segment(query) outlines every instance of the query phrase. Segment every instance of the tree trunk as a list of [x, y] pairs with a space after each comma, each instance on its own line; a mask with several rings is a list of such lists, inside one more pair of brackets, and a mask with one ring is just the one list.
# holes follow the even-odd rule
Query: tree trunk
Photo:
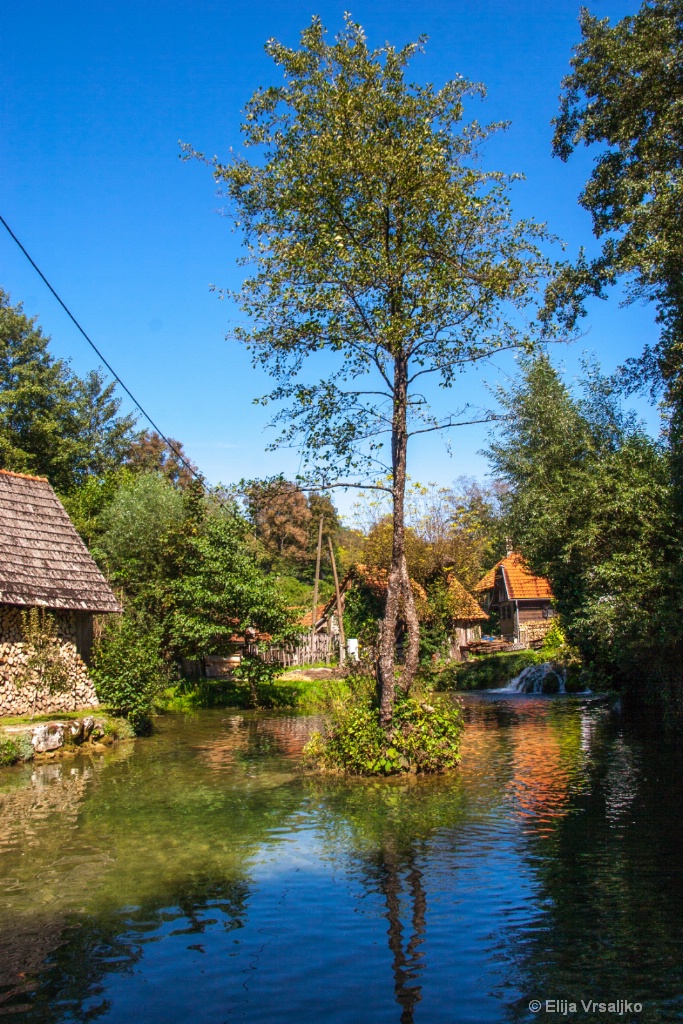
[[378, 665], [378, 680], [380, 688], [380, 721], [383, 727], [388, 729], [392, 720], [396, 681], [395, 676], [396, 625], [401, 611], [408, 629], [408, 649], [400, 685], [407, 693], [417, 672], [419, 640], [419, 625], [405, 555], [405, 501], [407, 446], [407, 361], [402, 357], [397, 357], [394, 366], [394, 393], [392, 431], [393, 510], [393, 528], [392, 561], [389, 573], [385, 613], [381, 631]]

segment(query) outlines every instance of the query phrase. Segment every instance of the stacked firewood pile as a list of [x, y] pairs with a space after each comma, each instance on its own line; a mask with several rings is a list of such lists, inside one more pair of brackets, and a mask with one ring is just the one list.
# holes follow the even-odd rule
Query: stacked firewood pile
[[460, 650], [464, 655], [471, 654], [478, 655], [517, 651], [525, 649], [527, 645], [523, 643], [516, 643], [500, 638], [502, 639], [488, 640], [484, 639], [470, 642], [469, 644], [461, 646]]
[[58, 613], [58, 628], [61, 653], [69, 667], [71, 687], [64, 692], [50, 694], [45, 692], [36, 694], [35, 704], [32, 685], [16, 687], [14, 681], [27, 661], [31, 652], [27, 644], [23, 642], [21, 628], [21, 611], [17, 608], [5, 608], [0, 611], [0, 716], [25, 714], [32, 711], [41, 714], [75, 710], [79, 708], [96, 706], [98, 702], [87, 668], [76, 650], [76, 629], [73, 615], [68, 612]]

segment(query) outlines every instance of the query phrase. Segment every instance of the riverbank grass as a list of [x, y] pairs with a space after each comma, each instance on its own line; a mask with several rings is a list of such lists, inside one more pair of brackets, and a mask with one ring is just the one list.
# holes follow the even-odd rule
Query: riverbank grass
[[344, 685], [342, 680], [334, 679], [327, 665], [304, 669], [292, 668], [259, 680], [254, 684], [253, 679], [237, 678], [185, 680], [166, 690], [160, 702], [160, 709], [166, 711], [192, 711], [204, 708], [229, 708], [294, 709], [316, 711], [328, 701], [328, 691], [331, 683]]

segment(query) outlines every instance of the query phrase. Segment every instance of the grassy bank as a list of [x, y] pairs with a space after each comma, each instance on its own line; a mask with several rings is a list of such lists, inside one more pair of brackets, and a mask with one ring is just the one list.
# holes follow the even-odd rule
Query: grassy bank
[[271, 709], [297, 708], [315, 710], [325, 699], [331, 678], [326, 675], [316, 675], [314, 669], [309, 671], [295, 670], [284, 671], [279, 677], [267, 682], [259, 682], [257, 689], [257, 699], [255, 703], [252, 690], [246, 680], [230, 679], [216, 679], [184, 680], [171, 689], [167, 690], [161, 702], [161, 709], [167, 711], [187, 711], [205, 708], [235, 708], [246, 709], [255, 707]]

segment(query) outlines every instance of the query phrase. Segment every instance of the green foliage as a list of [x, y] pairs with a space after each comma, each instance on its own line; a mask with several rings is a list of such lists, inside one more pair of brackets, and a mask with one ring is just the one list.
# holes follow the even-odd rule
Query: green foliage
[[384, 613], [384, 603], [382, 597], [369, 587], [364, 585], [362, 580], [358, 580], [347, 592], [344, 603], [344, 629], [346, 638], [358, 638], [362, 650], [369, 650], [375, 647], [378, 640], [381, 620]]
[[[478, 160], [481, 145], [498, 127], [465, 122], [465, 100], [485, 91], [457, 76], [440, 89], [409, 83], [405, 72], [424, 41], [397, 50], [389, 45], [371, 51], [362, 28], [347, 15], [342, 32], [330, 43], [317, 16], [302, 34], [299, 50], [270, 39], [266, 50], [285, 75], [284, 83], [257, 91], [247, 104], [243, 130], [247, 146], [263, 148], [263, 159], [236, 157], [228, 164], [212, 161], [214, 177], [224, 187], [250, 251], [244, 261], [257, 268], [238, 297], [255, 326], [237, 329], [257, 361], [282, 382], [271, 399], [295, 398], [282, 440], [305, 436], [304, 458], [314, 465], [367, 465], [359, 450], [369, 437], [370, 461], [385, 445], [386, 425], [382, 403], [358, 379], [380, 370], [380, 393], [393, 378], [393, 364], [436, 373], [445, 387], [454, 384], [461, 364], [502, 348], [531, 346], [532, 340], [516, 327], [505, 304], [526, 306], [536, 283], [550, 268], [537, 245], [546, 232], [531, 222], [512, 223], [509, 198], [510, 177], [481, 169]], [[304, 360], [324, 347], [340, 356], [334, 372], [311, 386], [295, 382]]]
[[157, 624], [128, 614], [110, 620], [94, 648], [92, 674], [98, 698], [111, 712], [127, 719], [137, 734], [143, 734], [151, 730], [151, 720], [164, 687], [168, 682], [168, 668], [163, 658], [161, 631]]
[[11, 737], [0, 737], [0, 766], [9, 766], [19, 762], [26, 762], [32, 760], [35, 755], [35, 751], [28, 733], [19, 733]]
[[644, 0], [637, 14], [624, 17], [614, 26], [583, 9], [580, 16], [582, 38], [571, 59], [571, 73], [564, 79], [560, 113], [555, 122], [554, 153], [566, 161], [577, 145], [602, 146], [579, 202], [592, 214], [595, 235], [603, 238], [602, 254], [588, 265], [582, 257], [577, 266], [568, 269], [552, 291], [553, 304], [565, 303], [571, 316], [575, 316], [585, 295], [604, 293], [605, 287], [624, 277], [630, 286], [629, 299], [653, 299], [658, 305], [660, 321], [666, 326], [662, 340], [641, 367], [653, 371], [666, 383], [671, 397], [680, 400], [683, 383], [680, 346], [683, 335], [683, 288], [680, 270], [683, 259], [683, 240], [680, 212], [683, 207], [683, 137], [680, 130], [683, 83], [680, 72], [683, 50], [681, 0]]
[[12, 739], [0, 737], [0, 766], [9, 766], [17, 762], [20, 758], [20, 752], [16, 744]]
[[496, 471], [511, 486], [507, 500], [508, 526], [517, 547], [523, 552], [534, 572], [549, 578], [568, 643], [577, 647], [585, 664], [616, 682], [630, 680], [635, 687], [652, 676], [654, 664], [675, 663], [671, 646], [679, 632], [674, 615], [672, 578], [678, 558], [678, 538], [674, 535], [669, 470], [666, 454], [631, 417], [624, 416], [612, 386], [591, 367], [580, 398], [573, 398], [546, 357], [526, 364], [523, 379], [499, 397], [509, 413], [505, 434], [491, 443], [490, 454]]
[[[289, 575], [276, 575], [274, 582], [280, 599], [286, 606], [309, 611], [312, 605], [313, 593], [313, 587], [309, 584]], [[321, 599], [325, 600], [328, 596], [326, 587], [320, 586]]]
[[[60, 497], [75, 527], [89, 549], [95, 548], [104, 529], [103, 514], [116, 497], [120, 488], [131, 479], [130, 471], [124, 468], [107, 473], [104, 477], [90, 476], [79, 486], [68, 494]], [[104, 557], [103, 553], [99, 555], [99, 560], [103, 563]]]
[[171, 641], [180, 655], [191, 658], [211, 653], [228, 653], [232, 636], [253, 628], [270, 635], [273, 643], [294, 641], [300, 636], [294, 614], [285, 605], [275, 580], [260, 569], [248, 544], [247, 525], [233, 503], [223, 503], [202, 507], [202, 518], [193, 522], [189, 520], [184, 531], [177, 575], [169, 590], [171, 605]]
[[159, 474], [134, 474], [127, 472], [120, 475], [119, 484], [114, 495], [99, 516], [100, 535], [95, 542], [94, 553], [113, 582], [121, 585], [131, 598], [149, 604], [153, 598], [162, 599], [158, 589], [173, 571], [172, 564], [177, 538], [183, 523], [185, 510], [182, 493]]
[[388, 775], [406, 772], [421, 773], [438, 772], [456, 767], [460, 759], [459, 751], [463, 722], [461, 707], [448, 698], [430, 697], [430, 703], [398, 691], [391, 728], [388, 732], [380, 726], [379, 711], [368, 696], [375, 684], [371, 680], [365, 688], [353, 687], [346, 698], [341, 693], [334, 704], [324, 733], [314, 733], [304, 750], [304, 757], [308, 763], [324, 770], [341, 772], [354, 775]]
[[14, 735], [13, 741], [18, 752], [19, 760], [26, 762], [32, 760], [36, 754], [29, 733], [25, 732]]
[[51, 695], [71, 691], [73, 685], [72, 668], [62, 649], [56, 620], [53, 614], [42, 608], [33, 607], [21, 613], [21, 632], [28, 656], [16, 673], [13, 680], [15, 685], [21, 689], [25, 687], [32, 689], [32, 718], [39, 693], [45, 693]]
[[273, 682], [281, 673], [281, 666], [267, 663], [257, 655], [246, 654], [242, 659], [240, 664], [235, 670], [234, 674], [237, 679], [246, 682], [249, 688], [250, 702], [253, 707], [260, 706], [262, 695], [266, 689], [272, 687]]
[[107, 718], [104, 722], [104, 735], [112, 740], [125, 740], [134, 738], [137, 733], [131, 721], [126, 718]]
[[453, 616], [449, 605], [447, 584], [442, 573], [440, 578], [433, 581], [427, 588], [428, 604], [428, 617], [421, 630], [420, 639], [420, 662], [423, 667], [450, 655], [450, 633]]
[[[458, 76], [439, 89], [407, 80], [408, 65], [424, 43], [370, 50], [363, 30], [346, 14], [342, 31], [331, 43], [318, 16], [303, 32], [298, 50], [271, 39], [265, 48], [285, 77], [281, 84], [256, 91], [246, 106], [242, 128], [247, 146], [261, 149], [254, 160], [237, 155], [227, 164], [212, 160], [213, 175], [223, 188], [248, 249], [243, 261], [252, 271], [236, 297], [250, 324], [234, 331], [252, 352], [254, 364], [271, 375], [276, 387], [259, 401], [279, 403], [282, 430], [272, 446], [299, 444], [307, 477], [321, 485], [346, 483], [348, 474], [384, 475], [384, 482], [371, 485], [393, 496], [392, 560], [378, 669], [384, 694], [384, 722], [390, 717], [395, 676], [393, 635], [399, 599], [403, 599], [409, 642], [401, 679], [409, 687], [416, 672], [419, 627], [403, 551], [408, 440], [413, 432], [445, 429], [462, 422], [459, 413], [440, 421], [429, 415], [425, 376], [434, 373], [441, 387], [452, 387], [463, 366], [506, 349], [533, 349], [535, 338], [518, 317], [551, 267], [539, 244], [548, 238], [544, 228], [529, 221], [513, 223], [509, 194], [511, 177], [480, 169], [480, 146], [500, 125], [486, 127], [465, 118], [465, 100], [484, 91]], [[320, 378], [303, 380], [307, 357], [324, 350], [328, 358]]]
[[117, 416], [121, 401], [114, 397], [114, 384], [105, 384], [105, 377], [98, 371], [91, 372], [83, 379], [77, 377], [62, 360], [55, 359], [49, 352], [49, 338], [43, 335], [35, 320], [26, 316], [21, 305], [12, 306], [7, 294], [0, 289], [0, 468], [46, 476], [60, 493], [69, 493], [92, 475], [101, 476], [120, 465], [131, 440], [134, 421], [132, 416]]
[[466, 662], [452, 662], [429, 677], [438, 690], [471, 690], [503, 687], [526, 667], [548, 660], [541, 652], [530, 650], [515, 652], [503, 652], [499, 654], [476, 657]]

